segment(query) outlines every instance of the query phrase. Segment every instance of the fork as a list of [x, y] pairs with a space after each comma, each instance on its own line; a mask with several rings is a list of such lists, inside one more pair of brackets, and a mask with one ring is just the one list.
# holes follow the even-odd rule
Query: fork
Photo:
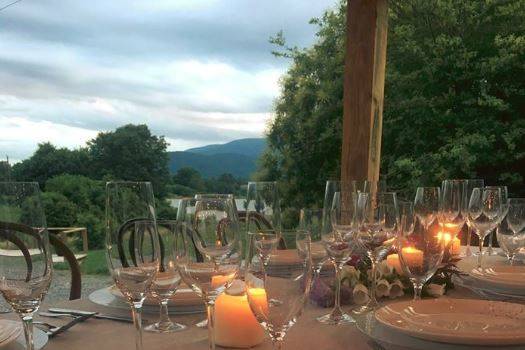
[[85, 314], [87, 315], [79, 316], [77, 317], [72, 320], [66, 324], [62, 326], [58, 326], [58, 327], [46, 322], [38, 321], [34, 321], [32, 322], [36, 325], [41, 325], [47, 328], [47, 330], [42, 330], [49, 336], [47, 337], [51, 338], [61, 333], [70, 328], [76, 324], [84, 321], [94, 316], [94, 314]]

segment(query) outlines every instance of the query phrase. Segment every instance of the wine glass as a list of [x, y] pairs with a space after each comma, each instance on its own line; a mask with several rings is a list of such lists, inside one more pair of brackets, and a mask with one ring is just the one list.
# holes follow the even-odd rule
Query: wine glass
[[[508, 191], [507, 186], [484, 186], [487, 188], [491, 189], [499, 188], [501, 191], [501, 207], [500, 214], [498, 217], [498, 225], [500, 224], [505, 217], [507, 212], [508, 206]], [[495, 254], [493, 251], [493, 242], [494, 236], [491, 231], [489, 235], [489, 239], [487, 253], [490, 256]]]
[[152, 187], [150, 182], [107, 182], [106, 187], [106, 254], [109, 270], [117, 286], [127, 300], [131, 307], [135, 329], [135, 345], [137, 350], [143, 350], [141, 316], [142, 306], [160, 267], [160, 249]]
[[368, 194], [347, 193], [335, 192], [332, 204], [332, 208], [330, 216], [333, 230], [322, 234], [322, 242], [326, 251], [327, 256], [335, 267], [335, 300], [334, 307], [330, 313], [317, 318], [318, 321], [325, 324], [335, 325], [355, 323], [355, 320], [341, 309], [340, 302], [341, 275], [343, 266], [349, 261], [355, 248], [355, 233], [357, 229], [356, 213], [358, 196]]
[[364, 313], [379, 307], [376, 297], [377, 265], [391, 249], [396, 241], [396, 237], [399, 223], [398, 213], [397, 198], [395, 192], [377, 192], [377, 190], [370, 192], [368, 200], [359, 200], [357, 210], [358, 221], [360, 222], [358, 232], [358, 242], [365, 250], [371, 262], [371, 269], [372, 273], [370, 293], [370, 298], [367, 304], [358, 309], [354, 310], [355, 313]]
[[480, 179], [467, 179], [465, 185], [465, 194], [466, 198], [465, 203], [465, 208], [467, 228], [467, 236], [466, 249], [464, 257], [468, 257], [472, 255], [471, 246], [471, 242], [473, 227], [472, 223], [469, 221], [468, 212], [468, 208], [469, 202], [472, 192], [474, 188], [484, 188], [484, 180]]
[[[296, 322], [302, 311], [307, 300], [312, 276], [312, 266], [310, 252], [310, 242], [306, 231], [287, 231], [282, 233], [283, 237], [289, 244], [289, 250], [281, 250], [274, 248], [269, 257], [267, 264], [263, 264], [260, 258], [261, 254], [254, 245], [250, 250], [252, 254], [248, 257], [245, 277], [247, 298], [251, 309], [257, 320], [268, 332], [273, 343], [274, 349], [281, 349], [287, 332]], [[249, 238], [249, 244], [253, 244], [253, 238], [256, 234], [250, 233]], [[289, 262], [284, 269], [282, 265], [283, 261]]]
[[20, 317], [24, 328], [27, 349], [32, 350], [34, 346], [33, 339], [33, 316], [39, 307], [50, 286], [52, 275], [52, 257], [44, 210], [41, 200], [38, 182], [0, 182], [0, 291], [5, 299]]
[[[445, 247], [445, 241], [439, 235], [440, 226], [436, 219], [430, 225], [426, 223], [422, 223], [418, 216], [412, 219], [408, 218], [402, 218], [401, 222], [414, 221], [414, 226], [412, 230], [405, 230], [406, 226], [402, 225], [399, 231], [398, 244], [398, 254], [402, 268], [412, 283], [414, 288], [414, 300], [421, 300], [421, 293], [424, 283], [429, 280], [436, 271], [442, 260]], [[432, 215], [438, 215], [437, 212]]]
[[496, 230], [498, 242], [505, 253], [511, 265], [515, 264], [514, 263], [515, 254], [523, 247], [525, 247], [525, 198], [510, 198], [508, 201], [508, 208], [506, 212], [506, 219], [502, 220]]
[[[168, 309], [169, 300], [174, 296], [181, 282], [180, 274], [177, 269], [175, 263], [174, 246], [180, 245], [182, 232], [177, 226], [180, 224], [175, 220], [158, 220], [157, 225], [159, 240], [159, 245], [161, 250], [160, 259], [159, 270], [150, 288], [149, 295], [160, 302], [160, 317], [159, 321], [145, 327], [143, 330], [158, 333], [172, 333], [186, 329], [186, 326], [181, 324], [172, 322], [169, 316]], [[152, 221], [139, 222], [143, 227], [140, 229], [153, 230]]]
[[486, 236], [498, 225], [502, 202], [501, 199], [501, 188], [474, 188], [469, 201], [468, 216], [470, 222], [474, 228], [479, 238], [479, 246], [478, 267], [480, 270], [482, 266], [483, 242]]
[[453, 244], [454, 240], [465, 224], [467, 209], [467, 200], [465, 195], [466, 191], [466, 180], [443, 180], [441, 188], [441, 197], [438, 218], [441, 228], [441, 236], [444, 240], [446, 246], [445, 248], [447, 252]]
[[402, 200], [397, 201], [399, 212], [399, 218], [400, 220], [399, 225], [400, 225], [399, 229], [408, 234], [410, 234], [414, 229], [415, 223], [414, 206], [413, 202]]
[[203, 198], [195, 201], [195, 212], [190, 226], [185, 228], [184, 243], [183, 248], [178, 248], [176, 263], [182, 278], [192, 289], [202, 297], [207, 307], [209, 343], [209, 349], [215, 349], [214, 328], [214, 305], [219, 294], [229, 287], [237, 275], [240, 267], [241, 257], [241, 241], [239, 235], [238, 217], [229, 199], [225, 198]]
[[255, 232], [262, 229], [272, 229], [279, 233], [281, 229], [281, 218], [280, 201], [276, 182], [249, 182], [247, 189], [246, 209], [247, 217], [247, 232]]
[[426, 226], [430, 226], [436, 218], [439, 212], [440, 198], [440, 191], [439, 187], [418, 187], [416, 193], [414, 204], [414, 211], [416, 216], [422, 224]]
[[322, 217], [323, 213], [323, 209], [312, 209], [304, 208], [300, 210], [299, 226], [299, 230], [309, 232], [311, 244], [311, 253], [314, 269], [317, 275], [319, 273], [327, 257], [327, 254], [322, 242], [322, 235], [323, 221]]

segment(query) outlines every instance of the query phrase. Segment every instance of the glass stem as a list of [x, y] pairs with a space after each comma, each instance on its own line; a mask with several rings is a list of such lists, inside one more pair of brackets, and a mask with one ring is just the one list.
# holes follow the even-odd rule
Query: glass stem
[[211, 350], [215, 350], [214, 324], [215, 320], [214, 309], [214, 305], [215, 301], [206, 300], [208, 325], [209, 343], [209, 349]]
[[480, 236], [479, 237], [479, 248], [478, 263], [478, 267], [480, 270], [482, 266], [483, 250], [484, 237]]
[[467, 241], [466, 245], [467, 245], [466, 249], [466, 253], [465, 254], [467, 257], [472, 255], [471, 248], [471, 242], [472, 230], [470, 226], [467, 226]]
[[33, 350], [34, 348], [33, 335], [33, 314], [26, 314], [21, 317], [22, 319], [24, 331], [26, 342], [26, 349], [29, 350]]
[[135, 328], [135, 346], [136, 350], [142, 350], [143, 348], [142, 333], [142, 322], [141, 318], [142, 306], [142, 302], [133, 302], [132, 311], [133, 321]]
[[421, 300], [422, 289], [423, 287], [423, 283], [417, 282], [413, 282], [414, 286], [414, 300]]
[[165, 328], [167, 326], [171, 324], [171, 321], [169, 317], [168, 310], [168, 301], [167, 299], [163, 299], [160, 303], [160, 310], [159, 325], [159, 329]]
[[488, 254], [489, 256], [492, 255], [493, 241], [493, 237], [492, 230], [489, 234], [489, 239], [488, 250]]
[[372, 278], [370, 292], [370, 305], [374, 308], [377, 304], [376, 294], [377, 274], [377, 265], [375, 261], [375, 259], [371, 259], [371, 268]]
[[340, 298], [341, 280], [342, 266], [338, 263], [334, 263], [335, 267], [335, 296], [334, 307], [331, 313], [332, 319], [339, 319], [342, 314], [341, 306], [340, 305]]
[[281, 350], [282, 348], [282, 344], [283, 344], [282, 340], [273, 340], [272, 344], [274, 345], [272, 346], [274, 350]]

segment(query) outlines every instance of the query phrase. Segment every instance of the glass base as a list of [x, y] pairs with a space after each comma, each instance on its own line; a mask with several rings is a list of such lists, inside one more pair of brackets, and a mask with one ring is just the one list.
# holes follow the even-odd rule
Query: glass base
[[181, 331], [186, 329], [187, 327], [184, 325], [178, 323], [170, 322], [166, 324], [161, 324], [160, 322], [156, 322], [158, 323], [151, 324], [145, 327], [144, 326], [144, 331], [156, 333], [172, 333]]
[[207, 328], [208, 326], [208, 320], [206, 319], [203, 320], [195, 324], [196, 327], [201, 328]]
[[354, 314], [358, 314], [358, 315], [367, 313], [373, 311], [374, 311], [379, 308], [380, 305], [376, 302], [369, 302], [369, 303], [364, 305], [357, 308], [352, 311]]
[[349, 315], [345, 313], [335, 316], [331, 313], [326, 315], [318, 317], [317, 320], [321, 323], [329, 325], [342, 325], [351, 324], [356, 322], [354, 318]]

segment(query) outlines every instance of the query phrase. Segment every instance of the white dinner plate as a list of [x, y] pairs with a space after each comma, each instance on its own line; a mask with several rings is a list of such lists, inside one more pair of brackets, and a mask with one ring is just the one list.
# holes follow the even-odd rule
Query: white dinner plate
[[390, 328], [414, 337], [432, 341], [453, 344], [476, 345], [525, 345], [525, 305], [493, 301], [469, 299], [453, 299], [441, 298], [439, 299], [396, 302], [378, 309], [374, 314], [377, 321]]
[[9, 320], [0, 320], [0, 347], [3, 347], [16, 340], [23, 330], [22, 322], [18, 322]]
[[[168, 307], [186, 306], [190, 306], [201, 305], [203, 302], [202, 298], [197, 295], [192, 289], [186, 288], [179, 288], [174, 295], [168, 303]], [[124, 296], [117, 287], [114, 285], [108, 288], [111, 294], [125, 302]], [[143, 306], [153, 306], [157, 307], [159, 305], [157, 301], [151, 298], [147, 297], [144, 302]]]
[[[89, 296], [89, 300], [96, 304], [108, 307], [119, 309], [129, 310], [130, 308], [129, 304], [125, 301], [123, 297], [118, 297], [112, 293], [112, 287], [106, 287], [92, 292]], [[204, 303], [201, 299], [199, 304], [187, 305], [176, 305], [168, 306], [168, 311], [170, 315], [195, 314], [205, 312], [205, 308]], [[153, 314], [157, 314], [159, 311], [159, 305], [148, 305], [144, 304], [142, 309], [144, 313]]]
[[515, 291], [519, 292], [522, 291], [525, 295], [525, 266], [494, 266], [481, 269], [476, 268], [471, 270], [470, 275], [472, 278], [477, 279], [482, 283], [489, 285], [493, 285], [498, 288], [502, 288], [508, 291]]

